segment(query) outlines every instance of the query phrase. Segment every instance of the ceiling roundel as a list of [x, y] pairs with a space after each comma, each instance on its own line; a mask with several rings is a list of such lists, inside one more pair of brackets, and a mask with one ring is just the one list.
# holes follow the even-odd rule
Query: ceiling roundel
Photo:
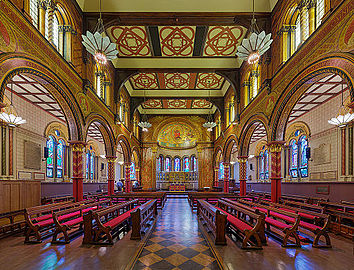
[[190, 148], [195, 146], [196, 144], [197, 138], [195, 133], [191, 127], [183, 123], [170, 123], [162, 128], [159, 133], [158, 136], [158, 142], [160, 146], [170, 148]]

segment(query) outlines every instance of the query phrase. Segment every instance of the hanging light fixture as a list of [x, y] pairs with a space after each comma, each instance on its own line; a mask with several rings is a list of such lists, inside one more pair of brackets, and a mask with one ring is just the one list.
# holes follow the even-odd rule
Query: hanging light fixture
[[86, 35], [82, 35], [82, 39], [83, 39], [82, 43], [85, 47], [87, 51], [93, 55], [97, 63], [104, 65], [108, 62], [116, 58], [118, 53], [116, 43], [111, 42], [108, 36], [103, 37], [102, 35], [105, 31], [103, 22], [102, 18], [101, 7], [101, 0], [99, 0], [99, 16], [98, 22], [93, 30], [94, 34], [89, 31], [86, 32]]
[[[216, 125], [216, 124], [213, 120], [212, 111], [212, 107], [211, 105], [210, 112], [207, 117], [207, 123], [206, 121], [203, 125], [203, 127], [207, 129], [207, 131], [211, 132], [212, 130]], [[209, 92], [209, 103], [211, 103], [210, 98], [210, 89]]]
[[[138, 124], [139, 127], [141, 127], [143, 132], [147, 132], [148, 130], [152, 125], [153, 124], [149, 123], [147, 117], [145, 113], [143, 114], [142, 115], [141, 121]], [[144, 103], [143, 103], [144, 105], [146, 101], [145, 96], [145, 88], [144, 91]], [[144, 109], [142, 105], [143, 111]]]
[[13, 100], [13, 82], [11, 82], [11, 96], [10, 105], [4, 108], [3, 110], [4, 111], [0, 113], [0, 119], [7, 123], [9, 126], [14, 127], [18, 126], [18, 125], [26, 123], [26, 120], [22, 119], [23, 118], [16, 115], [16, 111], [14, 107], [12, 102]]
[[270, 32], [267, 36], [263, 30], [261, 33], [256, 22], [255, 13], [254, 0], [253, 1], [253, 10], [250, 28], [249, 31], [251, 34], [248, 40], [246, 37], [242, 42], [240, 46], [237, 47], [237, 52], [236, 54], [240, 60], [247, 60], [249, 64], [256, 64], [259, 60], [261, 55], [262, 55], [269, 49], [271, 44], [273, 40], [272, 41]]
[[339, 127], [345, 127], [347, 124], [353, 120], [354, 120], [354, 114], [352, 113], [350, 113], [344, 114], [345, 108], [343, 100], [344, 91], [343, 90], [343, 81], [342, 81], [341, 100], [341, 107], [344, 115], [340, 114], [336, 117], [333, 118], [329, 120], [328, 121], [329, 124], [335, 125]]

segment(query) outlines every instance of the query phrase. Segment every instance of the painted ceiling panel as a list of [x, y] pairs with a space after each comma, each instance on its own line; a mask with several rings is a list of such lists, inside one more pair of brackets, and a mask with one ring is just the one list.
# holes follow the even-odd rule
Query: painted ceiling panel
[[190, 99], [147, 99], [142, 105], [143, 109], [211, 109], [212, 107], [212, 103], [204, 99], [194, 99], [196, 100]]
[[204, 48], [203, 56], [235, 56], [237, 49], [246, 33], [247, 29], [241, 26], [210, 26], [207, 35]]

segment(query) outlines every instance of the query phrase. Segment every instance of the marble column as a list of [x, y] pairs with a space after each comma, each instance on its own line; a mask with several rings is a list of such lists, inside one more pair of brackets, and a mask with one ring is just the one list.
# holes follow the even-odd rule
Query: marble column
[[345, 176], [346, 174], [346, 126], [340, 128], [341, 136], [341, 175]]
[[53, 29], [54, 25], [54, 13], [55, 5], [56, 5], [55, 1], [49, 0], [51, 1], [48, 1], [47, 11], [48, 13], [48, 41], [55, 46], [54, 43]]
[[308, 12], [307, 7], [305, 1], [302, 1], [300, 5], [299, 4], [300, 14], [300, 20], [301, 38], [301, 43], [305, 41], [307, 38], [305, 31], [306, 27], [306, 13]]
[[270, 153], [270, 160], [271, 158], [270, 167], [271, 191], [271, 199], [273, 203], [278, 203], [280, 198], [281, 198], [281, 179], [282, 181], [281, 172], [281, 154], [282, 148], [285, 142], [283, 141], [273, 141], [268, 143], [268, 145]]
[[246, 176], [247, 164], [248, 156], [240, 156], [238, 157], [239, 163], [239, 171], [240, 189], [240, 196], [245, 196], [246, 194]]
[[288, 57], [288, 41], [289, 27], [288, 25], [284, 25], [281, 29], [280, 32], [282, 40], [282, 59], [283, 63], [287, 61]]
[[83, 152], [85, 148], [86, 144], [85, 142], [81, 141], [70, 141], [71, 149], [72, 147], [73, 161], [73, 195], [76, 201], [82, 201], [83, 199], [83, 180], [84, 176], [83, 167]]
[[108, 178], [107, 176], [108, 182], [108, 195], [113, 195], [114, 193], [114, 189], [115, 171], [115, 165], [116, 157], [114, 156], [109, 156], [111, 157], [106, 157], [106, 158], [108, 165]]
[[139, 185], [140, 186], [141, 186], [140, 173], [140, 168], [138, 167], [135, 169], [136, 173], [136, 180], [138, 181]]
[[223, 189], [225, 193], [228, 193], [229, 191], [229, 187], [230, 171], [230, 163], [224, 162], [224, 189]]
[[39, 23], [39, 30], [42, 35], [45, 36], [45, 14], [47, 9], [47, 5], [45, 0], [44, 2], [43, 0], [38, 2], [39, 6], [39, 19], [38, 17]]
[[309, 35], [311, 35], [315, 30], [315, 9], [316, 9], [315, 5], [315, 1], [311, 0], [313, 1], [310, 1], [307, 8], [308, 8], [309, 24]]
[[131, 192], [130, 174], [130, 167], [131, 163], [129, 162], [128, 162], [124, 164], [125, 166], [125, 192], [127, 193]]

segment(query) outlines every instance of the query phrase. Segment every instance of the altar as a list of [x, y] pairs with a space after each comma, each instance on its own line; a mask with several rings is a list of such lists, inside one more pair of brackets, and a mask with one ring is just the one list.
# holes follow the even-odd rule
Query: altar
[[198, 189], [198, 173], [196, 172], [158, 172], [157, 175], [157, 189], [162, 189], [169, 190], [171, 185], [183, 185], [185, 189]]

